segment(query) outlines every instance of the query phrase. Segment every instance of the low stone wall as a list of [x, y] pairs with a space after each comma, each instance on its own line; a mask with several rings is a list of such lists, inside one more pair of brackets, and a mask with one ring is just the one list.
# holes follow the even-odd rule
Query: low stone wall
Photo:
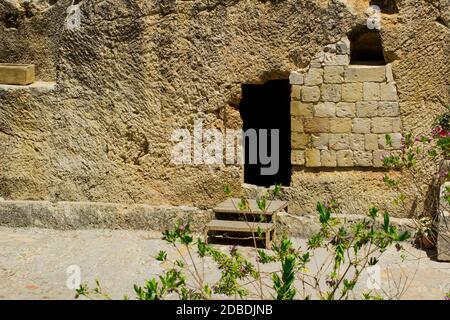
[[11, 227], [36, 227], [60, 229], [82, 229], [93, 228], [150, 230], [161, 231], [172, 227], [179, 221], [190, 222], [193, 231], [201, 231], [212, 216], [212, 211], [202, 210], [194, 207], [180, 206], [127, 205], [112, 203], [82, 202], [59, 202], [53, 203], [45, 201], [0, 201], [0, 225]]
[[[194, 207], [182, 206], [160, 206], [138, 205], [127, 205], [112, 203], [80, 202], [58, 202], [54, 203], [45, 201], [4, 201], [0, 201], [0, 226], [15, 227], [34, 227], [58, 229], [62, 230], [103, 228], [108, 229], [128, 229], [162, 231], [172, 228], [178, 221], [189, 222], [193, 231], [198, 232], [203, 232], [205, 226], [213, 217], [213, 210], [202, 210]], [[308, 238], [320, 230], [320, 224], [317, 216], [307, 215], [300, 215], [284, 212], [279, 212], [277, 218], [276, 230], [279, 235], [284, 234], [297, 237]], [[415, 226], [410, 219], [401, 219], [391, 218], [392, 224], [400, 226], [404, 229], [412, 231]], [[341, 215], [338, 217], [353, 221], [367, 217], [361, 215]]]

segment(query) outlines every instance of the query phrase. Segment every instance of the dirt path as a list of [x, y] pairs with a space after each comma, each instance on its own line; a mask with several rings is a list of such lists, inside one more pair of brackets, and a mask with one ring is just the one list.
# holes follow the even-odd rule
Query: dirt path
[[[113, 298], [121, 299], [125, 293], [134, 298], [132, 284], [143, 284], [145, 280], [156, 275], [168, 266], [155, 260], [154, 257], [160, 249], [167, 250], [169, 256], [176, 257], [174, 250], [161, 240], [160, 233], [143, 231], [115, 230], [92, 230], [62, 231], [43, 229], [15, 229], [0, 227], [0, 299], [74, 299], [74, 291], [69, 289], [66, 284], [71, 275], [67, 273], [67, 268], [74, 265], [79, 267], [82, 282], [93, 284], [96, 278], [100, 279], [102, 286]], [[427, 254], [408, 245], [406, 259], [402, 262], [395, 249], [388, 250], [380, 262], [381, 270], [382, 288], [388, 291], [395, 291], [397, 286], [388, 276], [392, 275], [394, 279], [408, 282], [408, 290], [403, 294], [402, 299], [442, 299], [445, 291], [450, 291], [450, 263], [437, 262], [430, 259]], [[208, 279], [217, 278], [211, 264], [207, 263], [204, 268]], [[359, 293], [367, 291], [366, 282], [364, 278], [355, 290]], [[250, 259], [253, 252], [248, 248], [240, 248]], [[305, 239], [293, 239], [296, 244], [305, 247]], [[229, 246], [217, 246], [222, 250], [228, 250]], [[318, 259], [326, 253], [318, 252]]]

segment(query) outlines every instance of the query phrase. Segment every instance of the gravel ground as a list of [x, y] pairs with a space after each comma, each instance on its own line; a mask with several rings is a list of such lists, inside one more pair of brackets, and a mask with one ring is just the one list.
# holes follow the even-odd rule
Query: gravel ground
[[[30, 228], [10, 228], [0, 227], [0, 299], [74, 299], [74, 290], [67, 288], [78, 269], [82, 282], [93, 286], [95, 279], [99, 279], [105, 292], [115, 299], [121, 299], [125, 293], [134, 298], [133, 284], [143, 284], [145, 280], [154, 276], [169, 267], [169, 263], [160, 263], [153, 258], [161, 250], [167, 250], [169, 258], [177, 258], [177, 252], [162, 240], [160, 233], [144, 231], [116, 230], [86, 230], [64, 231]], [[394, 248], [389, 249], [380, 261], [381, 273], [381, 289], [390, 295], [402, 292], [401, 299], [443, 299], [444, 293], [450, 290], [450, 263], [438, 262], [429, 257], [433, 255], [417, 249], [408, 244], [404, 247], [407, 252], [403, 262]], [[207, 261], [204, 267], [205, 276], [207, 280], [217, 279], [218, 275], [211, 262]], [[321, 262], [327, 256], [326, 252], [317, 252], [307, 272], [314, 272], [317, 263]], [[356, 297], [367, 290], [367, 277], [365, 273], [355, 289]], [[250, 259], [254, 259], [254, 251], [247, 247], [241, 247], [242, 253]], [[293, 239], [294, 243], [304, 248], [306, 241], [302, 239]], [[264, 265], [264, 271], [277, 270], [275, 265]], [[229, 250], [229, 246], [217, 245], [220, 250]]]

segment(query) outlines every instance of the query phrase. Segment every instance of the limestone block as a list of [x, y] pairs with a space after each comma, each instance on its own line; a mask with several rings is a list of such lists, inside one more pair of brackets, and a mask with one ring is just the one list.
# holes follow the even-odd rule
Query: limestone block
[[392, 132], [401, 132], [402, 128], [401, 121], [401, 119], [397, 117], [398, 118], [391, 118], [392, 124]]
[[328, 149], [329, 139], [329, 134], [327, 133], [319, 133], [317, 134], [311, 134], [311, 144], [312, 148], [321, 149], [319, 150], [324, 150]]
[[399, 114], [399, 106], [398, 102], [390, 102], [380, 101], [378, 107], [378, 116], [385, 117], [391, 117], [398, 116]]
[[330, 124], [329, 123], [331, 133], [350, 133], [352, 130], [352, 119], [348, 118], [334, 118], [329, 120]]
[[301, 150], [292, 150], [291, 153], [291, 164], [294, 165], [304, 165], [305, 163], [305, 151]]
[[350, 149], [350, 147], [349, 134], [331, 134], [329, 137], [329, 148], [332, 150], [337, 150]]
[[324, 60], [325, 53], [322, 51], [319, 52], [315, 55], [311, 61], [310, 65], [314, 64], [312, 63], [318, 64], [322, 64]]
[[390, 154], [383, 150], [374, 150], [373, 153], [373, 166], [376, 167], [383, 167], [383, 159], [388, 156]]
[[376, 101], [380, 100], [380, 85], [379, 83], [371, 82], [365, 82], [363, 85], [363, 99], [366, 101]]
[[355, 133], [370, 133], [371, 129], [371, 119], [369, 118], [354, 118], [352, 122], [352, 132]]
[[341, 97], [342, 95], [342, 101], [347, 102], [354, 102], [363, 100], [363, 87], [362, 83], [345, 83], [343, 84], [342, 85], [342, 92]]
[[297, 116], [291, 116], [291, 131], [296, 132], [304, 132], [303, 123], [302, 118]]
[[386, 70], [385, 66], [369, 66], [353, 65], [355, 66], [350, 66], [345, 70], [344, 77], [344, 82], [382, 82], [386, 81]]
[[321, 165], [325, 167], [336, 167], [337, 165], [336, 151], [332, 150], [322, 150], [321, 153]]
[[302, 101], [307, 102], [315, 102], [319, 101], [320, 97], [320, 90], [318, 86], [303, 86], [302, 89]]
[[356, 113], [356, 104], [354, 103], [345, 102], [341, 102], [336, 105], [336, 116], [338, 117], [342, 117], [351, 118], [355, 117]]
[[373, 155], [371, 151], [365, 151], [359, 150], [353, 152], [353, 156], [354, 164], [355, 166], [368, 167], [373, 165]]
[[321, 102], [314, 106], [314, 116], [317, 117], [335, 117], [336, 113], [336, 107], [335, 103], [331, 102]]
[[[386, 134], [380, 134], [378, 139], [378, 143], [380, 148], [388, 150], [397, 149], [401, 149], [402, 145], [402, 137], [401, 133], [388, 133]], [[387, 142], [386, 135], [389, 135], [392, 142], [390, 146]]]
[[301, 98], [301, 86], [299, 85], [292, 85], [291, 88], [291, 99], [294, 100], [300, 100]]
[[386, 78], [387, 82], [391, 83], [394, 82], [393, 74], [392, 69], [392, 64], [387, 64], [386, 67]]
[[365, 135], [363, 134], [350, 134], [349, 137], [350, 149], [353, 150], [365, 150]]
[[356, 105], [356, 112], [357, 116], [362, 118], [369, 117], [376, 117], [378, 113], [378, 103], [375, 101], [363, 101], [361, 102], [357, 102]]
[[312, 59], [309, 65], [312, 68], [322, 68], [323, 66], [323, 59], [321, 62], [319, 58], [314, 58], [316, 59]]
[[381, 100], [390, 101], [397, 101], [398, 99], [397, 91], [396, 88], [395, 84], [391, 83], [383, 83], [381, 84], [380, 85], [380, 96]]
[[353, 166], [353, 152], [349, 150], [340, 150], [336, 152], [337, 164], [338, 167], [349, 167]]
[[328, 118], [305, 118], [304, 121], [304, 131], [307, 133], [325, 133], [330, 132], [330, 119]]
[[323, 69], [321, 68], [310, 68], [306, 74], [304, 78], [304, 84], [307, 86], [314, 86], [322, 84], [323, 80]]
[[294, 116], [309, 117], [313, 117], [313, 104], [311, 103], [305, 103], [298, 101], [291, 101], [291, 115]]
[[350, 42], [348, 38], [345, 38], [343, 39], [337, 43], [336, 44], [336, 50], [337, 54], [342, 54], [346, 55], [350, 54]]
[[442, 211], [444, 212], [439, 212], [438, 223], [437, 251], [437, 260], [442, 261], [450, 261], [450, 211]]
[[29, 85], [35, 81], [35, 66], [31, 64], [18, 64], [0, 63], [0, 84], [13, 85]]
[[366, 134], [365, 137], [365, 149], [369, 151], [372, 150], [377, 150], [378, 148], [378, 135], [374, 134]]
[[304, 75], [300, 72], [296, 71], [292, 71], [290, 74], [289, 79], [290, 84], [293, 85], [303, 85], [304, 83]]
[[[445, 182], [440, 186], [439, 201], [439, 210], [442, 211], [450, 211], [450, 204], [446, 199], [445, 197], [450, 194], [450, 182]], [[445, 164], [443, 167], [441, 164], [441, 168], [440, 171], [446, 169], [445, 166], [446, 168]]]
[[306, 167], [318, 167], [321, 165], [320, 154], [320, 150], [316, 149], [307, 149], [305, 154], [306, 162]]
[[324, 83], [332, 83], [339, 84], [343, 82], [344, 71], [344, 67], [340, 66], [325, 66], [324, 69]]
[[393, 131], [393, 118], [383, 117], [374, 117], [376, 118], [372, 118], [371, 125], [371, 132], [374, 133], [392, 133]]
[[337, 102], [341, 100], [341, 85], [339, 84], [323, 84], [321, 88], [322, 100], [322, 101], [326, 101]]
[[349, 64], [349, 59], [348, 55], [340, 54], [329, 53], [325, 53], [324, 60], [324, 65], [327, 66], [345, 66]]
[[309, 135], [303, 133], [297, 132], [291, 132], [291, 148], [296, 150], [300, 149], [300, 150], [304, 149], [308, 146], [309, 142]]

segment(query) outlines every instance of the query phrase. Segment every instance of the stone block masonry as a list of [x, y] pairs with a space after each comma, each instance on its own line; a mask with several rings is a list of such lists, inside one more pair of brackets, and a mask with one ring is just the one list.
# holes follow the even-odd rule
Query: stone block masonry
[[326, 52], [320, 52], [307, 69], [292, 71], [290, 81], [292, 86], [291, 123], [292, 136], [291, 141], [293, 165], [311, 167], [382, 167], [383, 157], [400, 151], [402, 143], [400, 112], [396, 85], [393, 79], [391, 65], [349, 65], [349, 40], [344, 38], [335, 44], [335, 48]]
[[437, 259], [440, 261], [450, 261], [450, 205], [446, 198], [448, 191], [450, 187], [450, 182], [445, 182], [440, 189], [439, 204], [438, 217], [435, 228], [437, 232]]

